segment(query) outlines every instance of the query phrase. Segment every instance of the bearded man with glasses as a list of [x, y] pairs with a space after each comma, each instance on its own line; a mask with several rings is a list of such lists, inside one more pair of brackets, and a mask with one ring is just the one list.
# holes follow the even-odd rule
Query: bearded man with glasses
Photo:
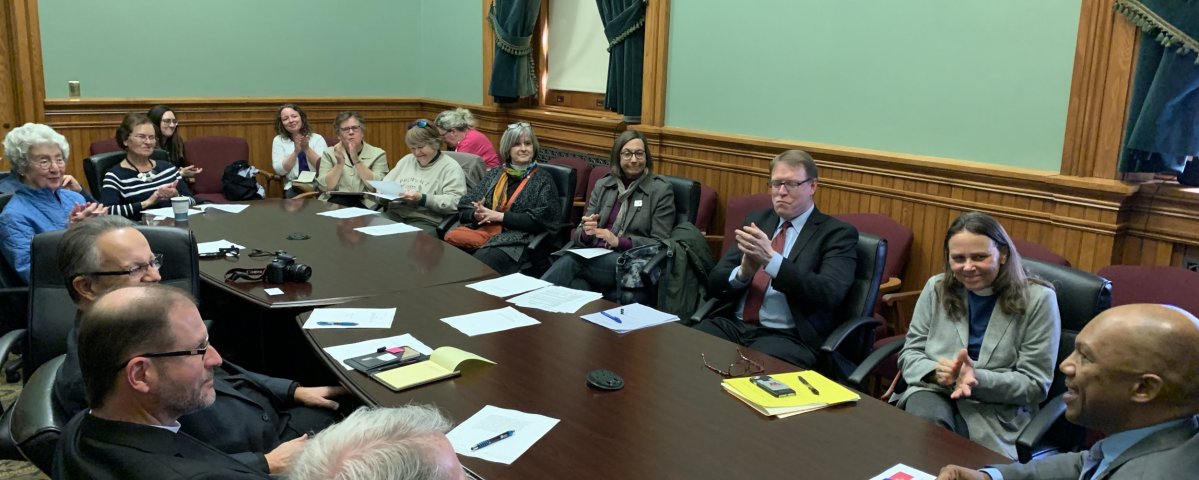
[[814, 367], [817, 357], [817, 350], [836, 325], [832, 312], [847, 293], [854, 278], [856, 263], [857, 231], [853, 226], [822, 213], [814, 205], [818, 174], [816, 163], [808, 153], [798, 150], [788, 150], [771, 161], [771, 178], [767, 185], [771, 194], [772, 208], [747, 215], [744, 226], [735, 231], [736, 241], [711, 272], [708, 279], [708, 293], [716, 297], [736, 301], [734, 318], [715, 317], [704, 320], [694, 328], [805, 368]]
[[[217, 362], [211, 387], [215, 396], [209, 407], [177, 414], [181, 431], [224, 453], [260, 474], [287, 472], [292, 458], [306, 445], [307, 432], [320, 430], [338, 420], [338, 403], [331, 399], [345, 392], [341, 387], [302, 387], [296, 382], [251, 372], [228, 362]], [[108, 216], [86, 221], [64, 234], [58, 252], [59, 268], [67, 282], [68, 291], [84, 319], [78, 320], [68, 336], [66, 358], [59, 370], [52, 392], [55, 407], [66, 419], [98, 406], [84, 388], [87, 374], [82, 350], [87, 347], [82, 332], [87, 324], [87, 315], [105, 294], [124, 287], [155, 284], [162, 280], [159, 269], [163, 261], [176, 261], [153, 252], [147, 240], [132, 222], [122, 217]], [[211, 356], [214, 351], [200, 352], [209, 348], [206, 335], [178, 348], [142, 349], [113, 360], [118, 363], [134, 356], [156, 359], [161, 363], [189, 360], [168, 358], [178, 356]], [[189, 395], [188, 392], [170, 391], [172, 398]]]

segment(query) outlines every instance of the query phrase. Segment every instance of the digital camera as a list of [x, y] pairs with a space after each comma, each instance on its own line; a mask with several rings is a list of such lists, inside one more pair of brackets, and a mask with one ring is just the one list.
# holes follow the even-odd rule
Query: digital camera
[[311, 276], [312, 270], [308, 265], [297, 263], [294, 256], [283, 253], [277, 253], [269, 264], [265, 267], [265, 279], [267, 283], [277, 284], [281, 284], [285, 282], [307, 282]]

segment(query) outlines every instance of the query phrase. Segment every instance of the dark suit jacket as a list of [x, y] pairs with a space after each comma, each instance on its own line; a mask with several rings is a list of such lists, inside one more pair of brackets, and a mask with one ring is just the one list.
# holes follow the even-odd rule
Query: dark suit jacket
[[[785, 295], [800, 337], [811, 348], [818, 349], [827, 335], [838, 325], [833, 316], [833, 310], [844, 298], [854, 278], [856, 262], [857, 231], [853, 226], [822, 213], [814, 208], [789, 254], [780, 267], [778, 276], [773, 279], [772, 287]], [[739, 268], [743, 256], [734, 242], [708, 276], [708, 293], [718, 298], [734, 300], [745, 294], [747, 288], [733, 290], [728, 279], [734, 269]], [[771, 209], [748, 214], [743, 225], [754, 223], [769, 236], [773, 234], [782, 219]], [[805, 331], [804, 324], [811, 325], [812, 329]]]
[[[1199, 469], [1199, 417], [1194, 417], [1180, 425], [1160, 431], [1135, 444], [1112, 462], [1095, 480], [1146, 479], [1172, 479], [1195, 478]], [[992, 467], [999, 470], [1005, 480], [1028, 480], [1061, 479], [1077, 480], [1081, 474], [1084, 457], [1088, 452], [1060, 454], [1032, 461], [1027, 464], [1015, 464]]]
[[[212, 406], [180, 418], [182, 431], [250, 466], [265, 472], [269, 471], [264, 455], [282, 442], [291, 439], [280, 436], [286, 419], [283, 410], [294, 405], [293, 401], [296, 382], [250, 372], [229, 362], [214, 370], [214, 386], [217, 398]], [[52, 392], [56, 408], [68, 418], [88, 408], [84, 386], [78, 360], [77, 329], [72, 329], [68, 337], [66, 358], [60, 369]]]
[[269, 478], [265, 473], [250, 467], [182, 432], [177, 434], [157, 427], [101, 419], [86, 413], [80, 413], [67, 425], [57, 447], [52, 473], [53, 479], [107, 479], [120, 480], [143, 479], [254, 479]]

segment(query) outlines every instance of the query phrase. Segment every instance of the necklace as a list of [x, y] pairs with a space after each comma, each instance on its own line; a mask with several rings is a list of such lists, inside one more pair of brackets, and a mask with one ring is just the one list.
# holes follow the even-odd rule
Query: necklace
[[126, 159], [126, 161], [134, 170], [138, 172], [136, 178], [140, 181], [144, 182], [148, 182], [153, 176], [153, 163], [151, 162], [149, 166], [149, 171], [143, 172], [130, 160]]

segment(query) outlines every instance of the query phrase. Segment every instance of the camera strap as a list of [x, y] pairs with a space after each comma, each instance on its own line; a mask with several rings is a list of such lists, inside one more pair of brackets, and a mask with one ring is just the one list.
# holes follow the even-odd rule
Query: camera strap
[[225, 273], [225, 280], [228, 282], [247, 281], [258, 282], [263, 281], [265, 276], [265, 268], [232, 268]]

